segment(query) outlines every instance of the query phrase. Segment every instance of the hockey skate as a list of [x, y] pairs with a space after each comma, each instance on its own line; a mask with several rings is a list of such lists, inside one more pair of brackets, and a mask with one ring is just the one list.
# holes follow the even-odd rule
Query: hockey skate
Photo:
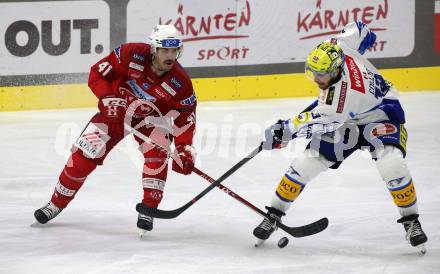
[[277, 228], [277, 221], [281, 223], [281, 217], [285, 215], [285, 213], [279, 210], [272, 207], [268, 207], [266, 206], [268, 213], [267, 212], [268, 217], [265, 217], [261, 223], [253, 230], [253, 235], [257, 238], [257, 242], [255, 243], [255, 247], [257, 247], [264, 243]]
[[[44, 224], [56, 217], [63, 209], [56, 206], [51, 202], [49, 202], [49, 203], [34, 212], [34, 216], [36, 220], [39, 224]], [[35, 221], [34, 224], [36, 224]]]
[[139, 236], [141, 237], [145, 235], [147, 231], [151, 231], [153, 228], [153, 218], [149, 216], [141, 214], [139, 214], [138, 217], [137, 226], [139, 229]]
[[408, 240], [411, 245], [412, 246], [418, 248], [421, 254], [425, 254], [426, 253], [426, 249], [424, 245], [427, 241], [427, 237], [423, 230], [422, 229], [420, 222], [418, 220], [419, 215], [417, 214], [412, 214], [414, 215], [405, 216], [396, 221], [399, 223], [402, 223], [406, 232], [406, 240]]

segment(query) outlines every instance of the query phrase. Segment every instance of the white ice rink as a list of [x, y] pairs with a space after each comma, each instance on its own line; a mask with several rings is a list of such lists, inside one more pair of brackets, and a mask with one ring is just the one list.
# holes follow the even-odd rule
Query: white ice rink
[[[309, 184], [283, 220], [290, 226], [303, 225], [325, 216], [329, 218], [329, 227], [321, 233], [310, 237], [290, 239], [290, 244], [282, 250], [276, 246], [278, 239], [286, 234], [279, 229], [263, 247], [254, 248], [252, 230], [262, 220], [259, 216], [218, 189], [212, 191], [176, 219], [166, 220], [155, 219], [155, 229], [142, 240], [137, 236], [135, 204], [142, 198], [141, 175], [142, 158], [129, 136], [109, 156], [104, 165], [93, 172], [75, 199], [57, 218], [43, 227], [29, 227], [33, 220], [33, 212], [48, 201], [73, 141], [96, 110], [92, 109], [0, 113], [0, 274], [29, 273], [103, 273], [339, 273], [391, 273], [426, 274], [440, 273], [440, 118], [440, 93], [402, 93], [401, 102], [406, 111], [407, 127], [409, 135], [407, 160], [416, 186], [422, 225], [429, 238], [426, 256], [421, 256], [405, 241], [403, 227], [395, 222], [399, 217], [397, 210], [368, 153], [356, 152], [337, 170], [326, 171]], [[279, 118], [291, 117], [310, 103], [312, 98], [218, 103], [200, 103], [198, 111], [198, 129], [195, 145], [199, 152], [198, 167], [212, 177], [217, 178], [258, 145], [265, 127]], [[263, 152], [226, 180], [224, 184], [261, 208], [269, 203], [275, 188], [293, 158], [304, 150], [305, 140], [293, 141], [284, 151]], [[170, 172], [161, 209], [173, 209], [185, 204], [209, 184], [197, 175], [184, 176]]]

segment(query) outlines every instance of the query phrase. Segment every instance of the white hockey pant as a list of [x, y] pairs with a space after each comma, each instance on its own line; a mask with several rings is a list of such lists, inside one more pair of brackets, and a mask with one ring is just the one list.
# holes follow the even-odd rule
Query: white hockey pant
[[306, 150], [301, 156], [293, 160], [288, 170], [282, 178], [278, 186], [272, 199], [271, 206], [284, 212], [288, 210], [294, 200], [299, 196], [305, 185], [320, 173], [327, 170], [334, 163], [325, 159], [322, 155], [318, 155], [316, 151]]

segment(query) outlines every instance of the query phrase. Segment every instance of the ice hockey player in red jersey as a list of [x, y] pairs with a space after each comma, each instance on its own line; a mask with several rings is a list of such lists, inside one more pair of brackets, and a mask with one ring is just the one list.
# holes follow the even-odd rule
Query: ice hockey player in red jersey
[[270, 149], [285, 147], [291, 139], [303, 137], [311, 140], [303, 155], [294, 160], [277, 187], [268, 211], [271, 218], [266, 218], [254, 230], [254, 236], [258, 238], [259, 244], [270, 236], [276, 228], [275, 220], [279, 220], [312, 179], [329, 168], [336, 169], [356, 150], [365, 148], [369, 150], [401, 216], [397, 223], [402, 223], [406, 232], [406, 238], [412, 246], [417, 246], [422, 253], [426, 252], [424, 245], [428, 240], [420, 224], [414, 183], [405, 160], [407, 132], [404, 126], [405, 116], [398, 99], [398, 93], [392, 84], [386, 81], [376, 69], [363, 55], [366, 49], [372, 46], [376, 37], [363, 22], [354, 22], [347, 25], [338, 36], [322, 43], [312, 50], [306, 61], [306, 74], [320, 89], [320, 98], [302, 112], [290, 119], [280, 120], [266, 130], [263, 148]]
[[[133, 128], [168, 150], [173, 141], [177, 156], [172, 159], [172, 170], [185, 175], [190, 174], [194, 165], [195, 152], [192, 145], [195, 129], [196, 107], [196, 99], [190, 78], [177, 60], [182, 52], [182, 41], [173, 25], [156, 25], [149, 37], [149, 43], [126, 43], [116, 48], [107, 56], [91, 67], [88, 84], [90, 88], [99, 100], [98, 106], [99, 112], [93, 116], [73, 146], [72, 153], [60, 175], [49, 203], [34, 212], [34, 216], [39, 223], [44, 224], [58, 215], [72, 200], [87, 178], [98, 165], [102, 165], [106, 156], [129, 132], [129, 128]], [[144, 157], [144, 164], [142, 177], [143, 197], [142, 202], [150, 207], [157, 207], [162, 200], [168, 169], [168, 153], [149, 143], [144, 141], [135, 135], [135, 138]], [[151, 217], [139, 214], [137, 224], [142, 232], [153, 230], [153, 221]]]

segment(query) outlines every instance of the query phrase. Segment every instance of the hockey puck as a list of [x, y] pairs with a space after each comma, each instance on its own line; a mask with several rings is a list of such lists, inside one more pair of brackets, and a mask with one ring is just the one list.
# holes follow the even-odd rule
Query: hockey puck
[[280, 248], [284, 248], [289, 243], [289, 239], [286, 237], [282, 237], [278, 242], [278, 247]]

